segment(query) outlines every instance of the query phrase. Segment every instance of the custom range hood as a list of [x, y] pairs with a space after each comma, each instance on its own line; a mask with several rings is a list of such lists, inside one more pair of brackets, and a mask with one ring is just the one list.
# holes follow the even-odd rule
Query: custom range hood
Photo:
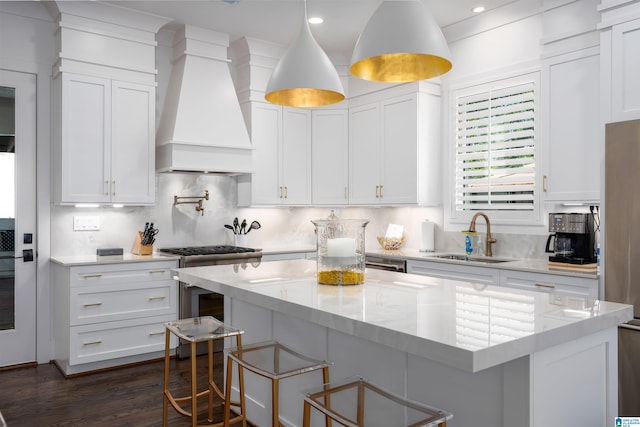
[[156, 137], [156, 171], [161, 172], [196, 172], [234, 175], [252, 172], [251, 144], [230, 73], [227, 52], [229, 41], [228, 35], [192, 26], [186, 25], [174, 35], [173, 46], [172, 71]]

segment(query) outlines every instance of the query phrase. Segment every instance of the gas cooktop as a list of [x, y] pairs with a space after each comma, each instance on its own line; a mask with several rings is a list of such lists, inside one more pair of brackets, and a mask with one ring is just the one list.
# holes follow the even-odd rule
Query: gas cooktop
[[159, 249], [160, 252], [183, 256], [211, 255], [224, 254], [235, 254], [253, 252], [257, 252], [257, 249], [225, 245], [216, 245], [212, 246], [198, 246], [174, 248], [163, 248]]

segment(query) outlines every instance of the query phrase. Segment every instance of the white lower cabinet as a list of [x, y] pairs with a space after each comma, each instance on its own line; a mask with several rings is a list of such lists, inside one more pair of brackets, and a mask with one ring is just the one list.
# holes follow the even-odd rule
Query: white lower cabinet
[[573, 297], [598, 299], [598, 277], [590, 278], [549, 273], [528, 272], [494, 267], [487, 267], [468, 265], [460, 265], [435, 261], [407, 260], [407, 273], [416, 274], [447, 279], [468, 281], [505, 287], [551, 293], [556, 297], [561, 299]]
[[564, 296], [574, 296], [582, 298], [598, 299], [598, 279], [594, 277], [594, 279], [562, 275], [508, 270], [501, 270], [500, 275], [500, 286], [522, 289], [532, 290], [557, 294], [561, 294]]
[[499, 270], [494, 268], [473, 266], [459, 265], [434, 261], [434, 262], [425, 261], [407, 260], [407, 273], [456, 280], [468, 281], [490, 285], [496, 285], [499, 281]]
[[[171, 268], [177, 268], [177, 261], [158, 261], [154, 262], [136, 262], [82, 266], [65, 266], [54, 264], [54, 324], [55, 358], [57, 364], [68, 375], [159, 357], [164, 350], [165, 342], [164, 322], [176, 320], [178, 316], [178, 283], [171, 277]], [[172, 347], [178, 344], [173, 337]]]

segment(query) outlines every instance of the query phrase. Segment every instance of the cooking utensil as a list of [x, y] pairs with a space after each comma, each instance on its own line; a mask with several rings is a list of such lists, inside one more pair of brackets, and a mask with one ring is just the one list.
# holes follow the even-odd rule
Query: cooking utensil
[[246, 219], [243, 219], [243, 220], [240, 227], [240, 234], [246, 234], [245, 227], [246, 229], [247, 224]]
[[224, 227], [230, 230], [235, 234], [236, 234], [234, 229], [231, 225], [227, 224], [225, 224]]
[[237, 217], [235, 217], [233, 221], [234, 233], [235, 234], [239, 234], [240, 231], [239, 226], [239, 222]]
[[261, 228], [261, 224], [257, 221], [252, 221], [252, 222], [247, 230], [245, 234], [247, 234], [253, 229], [259, 229]]

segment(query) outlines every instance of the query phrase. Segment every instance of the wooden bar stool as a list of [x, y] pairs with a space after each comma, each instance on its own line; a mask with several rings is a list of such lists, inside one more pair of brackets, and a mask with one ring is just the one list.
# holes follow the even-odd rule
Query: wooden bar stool
[[[272, 407], [272, 427], [281, 426], [279, 419], [279, 382], [284, 379], [322, 369], [323, 383], [329, 382], [329, 368], [333, 363], [328, 361], [315, 359], [301, 354], [294, 350], [276, 341], [271, 342], [259, 343], [239, 348], [227, 349], [227, 357], [225, 413], [224, 426], [228, 426], [230, 422], [228, 408], [230, 404], [232, 373], [232, 366], [234, 362], [238, 365], [240, 374], [246, 369], [271, 381]], [[242, 390], [240, 390], [241, 417], [246, 417], [245, 401]], [[326, 422], [330, 422], [328, 417]]]
[[[164, 373], [163, 404], [163, 427], [167, 426], [168, 408], [170, 404], [177, 412], [186, 417], [191, 417], [193, 427], [197, 426], [197, 399], [206, 396], [208, 397], [208, 422], [213, 423], [213, 397], [215, 392], [221, 400], [225, 400], [225, 396], [215, 383], [213, 377], [213, 340], [230, 337], [235, 337], [237, 346], [241, 348], [241, 337], [243, 331], [225, 325], [210, 315], [201, 317], [184, 319], [165, 323], [166, 329], [166, 339]], [[169, 389], [170, 347], [170, 339], [172, 333], [180, 339], [190, 343], [191, 351], [191, 395], [175, 398]], [[208, 385], [207, 390], [197, 391], [197, 368], [196, 364], [197, 352], [197, 343], [208, 341]], [[244, 406], [243, 402], [234, 402], [230, 401], [225, 407], [225, 411], [230, 410], [230, 406]], [[191, 402], [191, 412], [182, 408], [180, 404], [184, 402]], [[243, 390], [243, 376], [239, 371], [239, 382], [240, 390]], [[242, 417], [236, 417], [233, 421], [241, 421]], [[220, 426], [224, 423], [221, 421], [214, 426]], [[242, 425], [246, 427], [244, 420]], [[210, 427], [213, 424], [205, 424]]]
[[305, 392], [303, 414], [303, 427], [309, 427], [311, 419], [311, 407], [315, 408], [329, 418], [347, 427], [446, 427], [447, 421], [454, 417], [451, 413], [419, 403], [410, 401], [373, 385], [361, 378], [357, 377], [334, 383], [326, 384], [322, 387]]

